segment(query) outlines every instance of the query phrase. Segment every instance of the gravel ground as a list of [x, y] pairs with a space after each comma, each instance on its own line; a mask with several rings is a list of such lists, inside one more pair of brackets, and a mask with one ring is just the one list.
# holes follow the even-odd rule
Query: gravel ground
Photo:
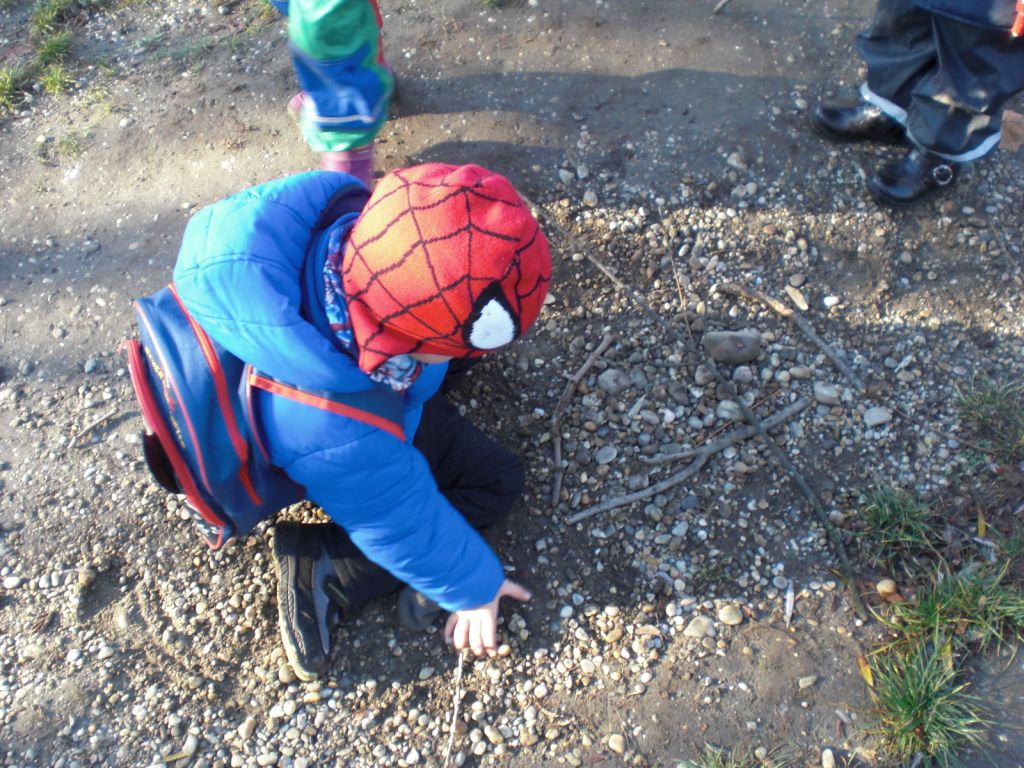
[[[397, 3], [386, 18], [402, 94], [381, 145], [384, 169], [429, 158], [476, 161], [508, 173], [543, 212], [557, 257], [553, 294], [530, 337], [473, 369], [453, 398], [528, 462], [529, 489], [516, 519], [492, 537], [509, 568], [536, 596], [530, 604], [505, 607], [499, 659], [466, 662], [461, 681], [438, 628], [419, 636], [398, 628], [392, 600], [382, 600], [336, 631], [330, 676], [312, 685], [295, 681], [278, 646], [270, 522], [218, 554], [205, 552], [181, 509], [148, 478], [139, 452], [140, 421], [117, 344], [132, 333], [129, 302], [167, 281], [183, 223], [195, 208], [243, 186], [312, 165], [282, 110], [292, 88], [281, 21], [256, 24], [257, 6], [133, 3], [84, 17], [81, 57], [90, 63], [71, 96], [33, 99], [17, 116], [0, 120], [0, 242], [0, 418], [0, 759], [5, 766], [394, 766], [443, 764], [458, 693], [452, 765], [670, 765], [712, 743], [786, 752], [800, 765], [820, 765], [826, 747], [851, 765], [881, 766], [863, 724], [866, 695], [855, 661], [880, 631], [859, 621], [822, 524], [758, 437], [716, 451], [688, 480], [652, 493], [688, 462], [659, 460], [713, 443], [743, 426], [739, 399], [764, 419], [806, 400], [770, 437], [803, 473], [832, 524], [845, 533], [861, 588], [883, 575], [861, 560], [854, 534], [866, 491], [891, 482], [941, 502], [955, 525], [972, 492], [963, 478], [989, 472], [966, 449], [955, 396], [979, 376], [1022, 381], [1021, 156], [1005, 152], [967, 169], [953, 194], [905, 214], [881, 210], [867, 200], [860, 181], [885, 151], [831, 147], [808, 135], [805, 112], [819, 93], [857, 81], [849, 41], [871, 4], [772, 2], [761, 12], [731, 4], [721, 17], [670, 2], [580, 5], [533, 0], [498, 11], [470, 1]], [[790, 319], [723, 290], [730, 283], [765, 292], [797, 311], [866, 385], [861, 393]], [[1000, 766], [1019, 765], [1024, 742], [1010, 717], [994, 730], [990, 757]], [[616, 273], [665, 323], [653, 321], [593, 265], [592, 257]], [[562, 390], [608, 335], [612, 338], [559, 412]], [[21, 10], [4, 8], [0, 51], [15, 47]], [[582, 517], [604, 501], [646, 492], [639, 501]], [[555, 442], [562, 455], [560, 494], [552, 504]], [[306, 520], [320, 513], [302, 505], [281, 514]], [[706, 362], [710, 355], [735, 392], [717, 382]]]

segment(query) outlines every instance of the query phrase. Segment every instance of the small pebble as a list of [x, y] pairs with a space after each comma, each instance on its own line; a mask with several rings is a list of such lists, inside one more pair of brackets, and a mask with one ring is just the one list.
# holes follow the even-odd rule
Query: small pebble
[[738, 625], [743, 621], [743, 614], [740, 608], [734, 604], [727, 604], [720, 609], [718, 613], [718, 619], [724, 624], [733, 626]]

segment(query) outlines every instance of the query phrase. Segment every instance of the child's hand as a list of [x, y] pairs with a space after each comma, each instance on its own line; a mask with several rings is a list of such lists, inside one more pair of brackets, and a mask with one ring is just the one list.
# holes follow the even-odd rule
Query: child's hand
[[496, 633], [498, 608], [500, 599], [506, 596], [525, 602], [531, 599], [531, 594], [521, 585], [506, 579], [503, 583], [492, 601], [477, 608], [458, 611], [450, 615], [445, 628], [445, 641], [460, 651], [468, 646], [476, 656], [486, 655], [493, 657], [497, 652]]

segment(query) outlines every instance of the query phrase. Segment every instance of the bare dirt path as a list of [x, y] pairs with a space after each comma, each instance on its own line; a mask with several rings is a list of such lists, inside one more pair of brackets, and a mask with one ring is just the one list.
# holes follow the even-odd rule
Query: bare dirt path
[[[537, 598], [506, 616], [507, 657], [468, 666], [456, 744], [466, 765], [666, 765], [698, 755], [705, 743], [771, 750], [812, 766], [830, 746], [844, 765], [883, 765], [862, 725], [868, 698], [855, 661], [880, 631], [857, 620], [820, 525], [756, 439], [715, 456], [688, 484], [570, 526], [565, 519], [596, 502], [654, 485], [670, 473], [643, 460], [727, 431], [737, 408], [690, 355], [644, 317], [582, 257], [598, 255], [672, 323], [689, 316], [692, 331], [756, 329], [763, 345], [757, 359], [723, 369], [764, 419], [802, 395], [813, 405], [774, 432], [838, 525], [853, 525], [867, 489], [891, 482], [946, 501], [952, 522], [970, 495], [956, 484], [971, 462], [959, 440], [954, 393], [979, 374], [1022, 379], [1021, 156], [1004, 153], [968, 169], [953, 195], [905, 215], [879, 210], [862, 193], [861, 178], [888, 150], [828, 147], [806, 130], [807, 105], [832, 88], [851, 93], [858, 76], [851, 40], [871, 9], [870, 0], [735, 0], [716, 16], [711, 2], [531, 0], [491, 6], [478, 0], [384, 0], [387, 46], [401, 89], [380, 145], [383, 170], [423, 161], [476, 162], [506, 174], [577, 242], [553, 232], [557, 264], [553, 298], [530, 338], [475, 370], [456, 397], [528, 460], [531, 486], [518, 519], [494, 541]], [[269, 524], [225, 552], [210, 556], [140, 463], [137, 414], [117, 344], [133, 333], [130, 301], [167, 283], [185, 221], [197, 208], [251, 184], [315, 166], [283, 108], [294, 89], [283, 22], [255, 3], [139, 2], [91, 7], [74, 33], [78, 80], [67, 96], [39, 96], [0, 122], [0, 754], [6, 766], [439, 765], [448, 739], [454, 660], [436, 633], [417, 638], [399, 630], [386, 600], [337, 632], [330, 679], [305, 687], [290, 677], [278, 647]], [[807, 298], [807, 318], [871, 386], [859, 395], [795, 327], [770, 312], [713, 290], [731, 280], [784, 297], [788, 285]], [[607, 332], [616, 339], [582, 383], [561, 423], [564, 490], [553, 508], [550, 416], [565, 383]], [[993, 728], [990, 759], [1000, 767], [1020, 766], [1022, 717], [1005, 717]], [[27, 4], [0, 7], [0, 51], [5, 57], [23, 43]], [[1020, 713], [1018, 658], [1008, 678], [979, 678], [1000, 711]], [[788, 584], [798, 598], [791, 627], [783, 619]], [[857, 561], [865, 590], [881, 574]]]

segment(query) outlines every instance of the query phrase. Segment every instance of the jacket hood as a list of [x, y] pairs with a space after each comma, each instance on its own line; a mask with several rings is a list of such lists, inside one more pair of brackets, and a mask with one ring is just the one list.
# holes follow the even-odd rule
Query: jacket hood
[[312, 236], [328, 203], [356, 187], [366, 193], [360, 181], [346, 174], [316, 171], [279, 179], [242, 191], [203, 209], [192, 217], [186, 228], [174, 273], [174, 282], [185, 306], [210, 336], [230, 352], [268, 375], [302, 387], [340, 391], [360, 391], [374, 386], [358, 368], [354, 360], [339, 349], [303, 313], [303, 271]]

